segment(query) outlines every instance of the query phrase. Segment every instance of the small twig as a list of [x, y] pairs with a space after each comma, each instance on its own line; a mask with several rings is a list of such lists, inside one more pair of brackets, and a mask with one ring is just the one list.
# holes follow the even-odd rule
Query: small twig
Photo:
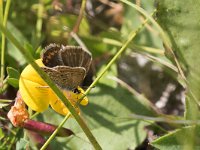
[[13, 100], [5, 99], [0, 99], [0, 103], [9, 103], [13, 102]]
[[79, 27], [81, 22], [84, 15], [86, 3], [86, 0], [82, 0], [82, 2], [79, 14], [77, 21], [73, 29], [74, 34], [75, 33], [78, 33]]
[[[2, 36], [1, 51], [1, 85], [2, 83], [1, 89], [1, 93], [3, 90], [3, 82], [5, 74], [5, 50], [6, 44], [5, 46], [6, 42], [5, 36], [2, 32]], [[0, 8], [1, 6], [0, 11], [1, 11], [0, 14], [0, 19], [1, 17], [0, 21], [4, 22], [3, 23], [3, 26], [6, 27], [7, 22], [8, 14], [10, 7], [11, 0], [7, 0], [6, 3], [4, 15], [3, 14], [3, 0], [1, 0], [0, 3]]]
[[139, 45], [133, 44], [134, 45], [130, 45], [135, 49], [139, 49], [141, 52], [141, 50], [146, 52], [159, 55], [164, 56], [164, 50], [151, 47]]
[[[1, 74], [0, 82], [1, 88], [0, 92], [1, 94], [3, 90], [3, 86], [4, 72], [4, 45], [5, 37], [3, 33], [1, 35], [2, 40], [1, 44], [2, 42], [1, 47], [1, 72], [0, 76]], [[0, 22], [3, 22], [3, 0], [0, 0]]]
[[0, 94], [5, 92], [8, 86], [7, 81], [9, 77], [8, 75], [3, 81], [3, 83], [0, 83], [0, 89], [1, 87]]
[[[19, 136], [13, 136], [12, 139], [9, 144], [7, 149], [10, 150], [11, 150], [11, 149], [14, 145], [16, 140], [18, 137]], [[19, 132], [19, 129], [17, 129], [16, 134]]]
[[41, 38], [41, 33], [43, 21], [42, 17], [43, 13], [44, 6], [43, 5], [43, 0], [39, 0], [38, 8], [37, 12], [37, 16], [36, 29], [36, 34], [37, 40], [38, 42]]
[[[173, 64], [168, 62], [164, 60], [149, 54], [145, 53], [140, 53], [142, 55], [151, 61], [152, 61], [162, 64], [162, 65], [167, 67], [174, 71], [176, 73], [178, 73], [178, 71], [177, 67], [173, 65]], [[139, 53], [132, 52], [131, 51], [130, 55], [133, 56]]]
[[156, 115], [160, 114], [159, 110], [155, 107], [154, 106], [151, 102], [151, 101], [146, 98], [146, 97], [139, 93], [126, 83], [118, 78], [113, 76], [109, 76], [109, 78], [115, 81], [121, 85], [122, 87], [126, 88], [126, 89], [140, 100], [140, 104], [141, 103], [145, 105], [145, 103], [148, 107], [148, 108], [152, 109], [150, 111], [154, 112]]
[[189, 125], [200, 124], [200, 120], [176, 120], [169, 118], [165, 117], [167, 118], [161, 117], [152, 117], [140, 115], [135, 114], [131, 114], [131, 118], [133, 118], [143, 120], [147, 120], [159, 122], [172, 123], [176, 124], [180, 124], [187, 125], [185, 124]]
[[75, 32], [72, 32], [70, 33], [71, 35], [82, 48], [86, 51], [90, 52], [86, 46], [78, 36]]
[[45, 149], [56, 135], [57, 133], [64, 124], [68, 119], [70, 117], [71, 113], [68, 113], [59, 125], [53, 133], [48, 139], [45, 143], [41, 148], [40, 150], [45, 150]]
[[30, 120], [31, 119], [35, 117], [41, 113], [37, 112], [35, 113], [34, 114], [30, 116]]
[[[145, 25], [145, 26], [147, 29], [148, 30], [156, 35], [160, 34], [148, 24]], [[140, 8], [141, 4], [141, 0], [136, 0], [136, 6], [137, 4]], [[145, 19], [141, 14], [139, 18], [141, 21], [142, 22], [144, 22]]]
[[40, 76], [51, 88], [58, 97], [62, 100], [65, 105], [69, 110], [76, 120], [88, 138], [94, 147], [95, 149], [100, 150], [102, 149], [98, 142], [97, 142], [95, 138], [88, 127], [84, 121], [78, 114], [75, 109], [69, 101], [65, 96], [60, 90], [49, 77], [36, 63], [32, 56], [19, 42], [0, 22], [0, 28], [1, 32], [3, 32], [8, 39], [13, 43], [23, 55], [26, 60], [30, 63], [35, 70]]
[[7, 126], [4, 126], [5, 130], [6, 129], [15, 136], [16, 136], [17, 132], [15, 131], [11, 128]]

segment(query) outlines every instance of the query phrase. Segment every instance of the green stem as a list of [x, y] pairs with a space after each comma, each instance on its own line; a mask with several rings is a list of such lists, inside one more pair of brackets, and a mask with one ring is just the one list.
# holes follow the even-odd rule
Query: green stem
[[0, 103], [10, 103], [14, 100], [5, 99], [0, 99]]
[[138, 49], [141, 53], [141, 51], [150, 53], [159, 55], [164, 56], [164, 50], [159, 49], [151, 47], [139, 45], [133, 44], [130, 46], [134, 48], [134, 49]]
[[59, 125], [53, 133], [52, 135], [51, 133], [51, 136], [49, 138], [41, 148], [40, 150], [44, 150], [56, 135], [57, 133], [64, 124], [68, 119], [70, 117], [71, 113], [68, 113]]
[[[123, 45], [120, 41], [114, 39], [108, 38], [102, 38], [91, 36], [92, 37], [86, 36], [81, 36], [81, 37], [86, 39], [93, 40], [93, 42], [102, 42], [106, 44], [115, 46], [120, 47]], [[134, 44], [136, 43], [131, 43], [130, 47], [134, 49], [138, 49], [138, 50], [147, 52], [155, 54], [162, 55], [164, 56], [164, 51], [163, 49], [159, 49], [151, 47], [140, 45]], [[84, 46], [80, 40], [80, 38], [78, 39], [75, 37], [78, 36], [74, 34], [74, 35], [71, 36], [76, 40], [78, 44], [82, 47]]]
[[30, 116], [30, 119], [32, 119], [38, 115], [39, 115], [39, 112], [38, 112], [34, 113], [34, 114]]
[[16, 136], [12, 137], [12, 139], [9, 144], [8, 149], [9, 150], [11, 150], [13, 145], [14, 145], [15, 139], [16, 141]]
[[6, 3], [4, 15], [3, 21], [3, 25], [6, 26], [8, 17], [9, 10], [10, 8], [11, 0], [7, 0]]
[[[111, 66], [122, 53], [122, 52], [126, 51], [125, 50], [137, 34], [144, 26], [147, 23], [148, 19], [146, 19], [141, 25], [141, 26], [137, 28], [137, 30], [132, 31], [129, 35], [127, 40], [122, 46], [120, 49], [111, 60], [102, 71], [89, 87], [85, 92], [84, 96], [79, 99], [76, 104], [76, 108], [77, 106], [81, 101], [85, 95], [87, 95], [90, 91], [97, 83], [100, 79]], [[155, 13], [154, 11], [153, 14]]]
[[14, 136], [13, 137], [9, 144], [8, 149], [9, 150], [11, 150], [13, 146], [14, 145], [16, 140], [18, 137], [19, 136], [16, 136], [19, 132], [20, 130], [21, 129], [17, 128], [14, 135], [16, 135]]
[[150, 15], [143, 9], [137, 5], [132, 3], [132, 2], [125, 0], [119, 0], [122, 2], [134, 8], [135, 9], [147, 18], [148, 18], [148, 20], [152, 22], [152, 25], [153, 23], [158, 30], [160, 35], [163, 40], [164, 44], [168, 46], [169, 47], [171, 47], [171, 43], [168, 37], [164, 32], [163, 30], [158, 23], [154, 20], [152, 16]]
[[37, 16], [36, 29], [36, 33], [37, 43], [41, 38], [41, 34], [43, 21], [42, 18], [44, 6], [43, 8], [43, 1], [41, 0], [39, 0], [38, 9]]
[[[5, 73], [5, 48], [6, 40], [4, 35], [2, 32], [2, 38], [1, 53], [1, 82], [2, 86], [1, 91], [3, 90], [3, 82], [5, 75], [4, 71]], [[1, 15], [0, 14], [1, 18], [0, 20], [3, 21], [3, 26], [6, 27], [8, 15], [9, 10], [10, 6], [11, 0], [7, 0], [6, 3], [4, 15], [3, 14], [3, 1], [1, 0], [0, 4], [1, 6], [0, 5], [1, 9], [0, 7], [1, 11], [0, 9], [1, 13], [0, 11]]]
[[49, 86], [54, 92], [62, 101], [69, 110], [76, 120], [92, 144], [96, 150], [100, 150], [102, 149], [89, 129], [83, 120], [78, 114], [75, 109], [71, 104], [69, 101], [60, 90], [49, 77], [35, 62], [35, 61], [29, 51], [26, 50], [17, 40], [0, 22], [0, 29], [3, 33], [12, 43], [12, 44], [16, 46], [16, 47], [22, 54], [27, 61], [27, 62], [31, 64], [31, 65], [40, 76]]
[[5, 92], [8, 86], [7, 79], [10, 77], [7, 76], [3, 81], [2, 88], [1, 86], [0, 94]]
[[122, 2], [134, 8], [135, 9], [151, 21], [154, 26], [155, 24], [155, 26], [158, 30], [161, 37], [163, 41], [163, 44], [165, 48], [165, 53], [169, 53], [172, 58], [173, 58], [177, 68], [178, 68], [179, 73], [186, 85], [187, 83], [187, 81], [183, 71], [180, 64], [179, 63], [171, 47], [172, 47], [172, 45], [169, 39], [169, 37], [168, 37], [160, 26], [145, 10], [138, 6], [134, 4], [129, 1], [125, 0], [119, 0]]
[[139, 93], [134, 89], [126, 83], [118, 78], [113, 76], [114, 77], [110, 76], [109, 77], [109, 78], [115, 81], [121, 85], [122, 87], [126, 89], [132, 94], [136, 97], [137, 97], [137, 99], [139, 102], [140, 103], [146, 107], [149, 111], [153, 113], [154, 116], [158, 116], [160, 113], [158, 109], [153, 105], [149, 99], [148, 99], [143, 95]]
[[73, 29], [73, 32], [76, 33], [77, 33], [81, 22], [84, 15], [86, 3], [86, 0], [82, 0], [82, 2], [79, 14], [76, 24]]
[[0, 22], [3, 22], [3, 0], [0, 0]]
[[[139, 53], [148, 59], [149, 60], [162, 65], [163, 66], [167, 67], [168, 68], [175, 73], [178, 73], [178, 70], [176, 66], [175, 66], [171, 63], [170, 63], [167, 61], [158, 57], [156, 57], [152, 55], [145, 53]], [[131, 53], [134, 54], [134, 52]]]
[[[4, 55], [4, 49], [3, 51], [4, 43], [3, 45], [5, 37], [4, 36], [2, 32], [1, 36], [2, 38], [1, 53], [1, 75], [0, 73], [1, 77], [0, 82], [1, 88], [0, 93], [4, 92], [3, 91], [3, 86], [4, 72], [4, 63], [2, 64], [4, 57], [3, 59]], [[0, 0], [0, 22], [3, 22], [3, 0]]]

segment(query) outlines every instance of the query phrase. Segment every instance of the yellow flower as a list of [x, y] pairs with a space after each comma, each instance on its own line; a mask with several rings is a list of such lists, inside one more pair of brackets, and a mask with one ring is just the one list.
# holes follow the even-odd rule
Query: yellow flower
[[[46, 83], [33, 68], [30, 64], [22, 71], [19, 82], [19, 90], [22, 98], [27, 105], [33, 110], [38, 112], [42, 112], [48, 108], [49, 104], [50, 104], [53, 109], [57, 112], [63, 115], [67, 115], [69, 111], [62, 101], [61, 101]], [[82, 88], [78, 87], [78, 93], [75, 93], [71, 91], [67, 91], [63, 90], [63, 93], [71, 103], [73, 106], [77, 101], [77, 100], [83, 96], [84, 91]], [[88, 101], [87, 97], [83, 97], [85, 98], [81, 101], [81, 105], [87, 105]], [[44, 65], [41, 59], [36, 60], [36, 62], [40, 67]], [[79, 112], [79, 109], [76, 110]]]

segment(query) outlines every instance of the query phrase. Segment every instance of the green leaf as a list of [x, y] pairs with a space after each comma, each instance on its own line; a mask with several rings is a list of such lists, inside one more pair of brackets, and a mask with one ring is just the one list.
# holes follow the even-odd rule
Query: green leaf
[[7, 67], [7, 72], [9, 76], [9, 78], [12, 78], [19, 79], [20, 75], [20, 73], [18, 72], [19, 71], [11, 67]]
[[[144, 130], [144, 126], [145, 124], [139, 121], [125, 121], [123, 122], [114, 124], [106, 127], [102, 126], [98, 128], [92, 130], [92, 132], [101, 146], [103, 150], [117, 150], [130, 149], [134, 149], [143, 141], [146, 136], [146, 134]], [[78, 137], [74, 137], [68, 138], [68, 139], [67, 143], [65, 139], [63, 139], [59, 138], [59, 141], [63, 143], [66, 142], [66, 146], [67, 146], [72, 149], [93, 149], [92, 145], [85, 141], [88, 141], [87, 138], [83, 132], [75, 134]], [[53, 148], [54, 150], [56, 147], [56, 143]]]
[[14, 78], [8, 78], [7, 81], [9, 84], [16, 88], [20, 87], [19, 86], [19, 80]]
[[[99, 81], [102, 85], [103, 84], [107, 85], [111, 87], [117, 87], [117, 83], [113, 80], [108, 77], [112, 76], [116, 76], [117, 74], [117, 68], [116, 64], [113, 64], [108, 71], [104, 74], [104, 78]], [[107, 65], [104, 65], [100, 68], [99, 72], [103, 72], [101, 71], [104, 70], [106, 66]], [[97, 75], [98, 77], [98, 74]]]
[[[25, 65], [26, 61], [22, 54], [17, 49], [9, 40], [7, 46], [8, 46], [7, 50], [8, 48], [8, 55], [16, 60], [16, 62], [18, 62], [20, 66]], [[12, 23], [8, 22], [7, 27], [8, 28], [10, 32], [14, 33], [15, 38], [23, 45], [26, 43], [27, 43], [27, 41], [25, 37], [23, 35]], [[8, 59], [7, 61], [9, 61]]]
[[176, 54], [179, 61], [185, 69], [186, 75], [187, 75], [188, 87], [185, 118], [190, 119], [197, 119], [200, 115], [198, 107], [196, 106], [198, 101], [200, 100], [200, 70], [198, 66], [200, 63], [200, 55], [199, 51], [200, 43], [200, 21], [199, 23], [200, 17], [200, 1], [192, 0], [189, 1], [185, 0], [163, 0], [158, 2], [158, 15], [157, 13], [158, 20], [162, 26], [168, 34], [172, 42], [173, 47], [172, 47]]
[[29, 145], [29, 142], [26, 140], [22, 138], [16, 143], [16, 150], [26, 150], [28, 145]]
[[152, 142], [151, 145], [152, 145], [157, 148], [163, 150], [199, 150], [200, 148], [200, 126], [187, 126], [189, 127], [182, 128], [170, 133], [159, 138]]
[[27, 49], [27, 51], [29, 51], [32, 55], [33, 57], [35, 52], [33, 46], [30, 44], [26, 42], [24, 45], [25, 49]]
[[0, 129], [0, 140], [4, 138], [5, 135], [1, 128]]
[[36, 59], [40, 58], [41, 54], [42, 48], [40, 45], [36, 50], [34, 56], [35, 60]]

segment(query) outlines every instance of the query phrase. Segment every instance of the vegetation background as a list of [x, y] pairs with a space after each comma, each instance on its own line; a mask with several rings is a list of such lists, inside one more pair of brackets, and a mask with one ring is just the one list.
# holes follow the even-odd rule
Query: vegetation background
[[[37, 145], [32, 136], [26, 135], [27, 129], [13, 127], [6, 116], [14, 102], [18, 88], [18, 81], [20, 74], [27, 64], [24, 54], [20, 52], [12, 40], [5, 40], [5, 37], [9, 38], [3, 31], [2, 25], [7, 29], [32, 56], [36, 59], [40, 58], [40, 54], [43, 48], [51, 43], [70, 45], [79, 45], [84, 46], [93, 54], [93, 71], [91, 75], [96, 82], [96, 84], [87, 95], [89, 99], [89, 104], [85, 107], [81, 107], [81, 116], [86, 123], [102, 149], [112, 150], [133, 149], [141, 150], [144, 149], [170, 149], [177, 150], [200, 149], [199, 119], [200, 81], [200, 61], [199, 57], [200, 37], [200, 1], [194, 0], [187, 1], [185, 0], [151, 0], [147, 1], [141, 0], [130, 1], [123, 0], [119, 1], [113, 0], [87, 0], [84, 9], [82, 0], [38, 0], [20, 1], [0, 0], [0, 30], [2, 31], [0, 44], [1, 48], [1, 64], [0, 127], [0, 149], [38, 149]], [[68, 128], [76, 134], [68, 137], [57, 137], [50, 141], [49, 149], [86, 149], [99, 148], [90, 143], [87, 137], [74, 118], [69, 118], [63, 127]], [[59, 115], [50, 108], [44, 112], [37, 115], [34, 120], [58, 125], [63, 121], [63, 116]], [[48, 139], [48, 136], [43, 136], [44, 139]], [[81, 14], [81, 10], [86, 10]], [[109, 65], [110, 60], [114, 60]]]

